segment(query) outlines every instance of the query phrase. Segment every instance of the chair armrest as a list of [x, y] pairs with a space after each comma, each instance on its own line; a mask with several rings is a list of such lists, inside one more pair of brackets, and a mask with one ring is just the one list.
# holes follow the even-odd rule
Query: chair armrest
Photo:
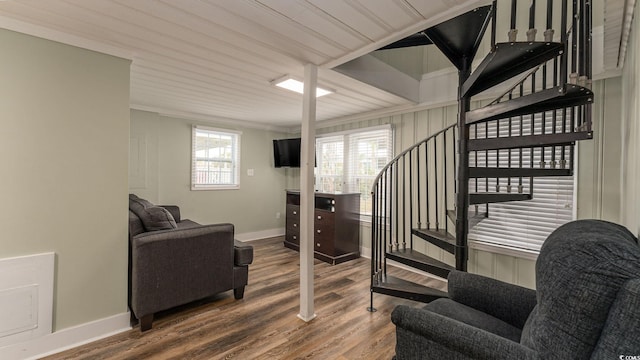
[[238, 240], [234, 240], [234, 264], [237, 266], [247, 266], [251, 264], [253, 260], [253, 247]]
[[479, 275], [458, 271], [451, 271], [448, 277], [448, 287], [449, 297], [456, 302], [466, 305], [493, 316], [521, 329], [522, 329], [529, 315], [537, 303], [536, 295], [536, 291], [526, 288]]
[[131, 306], [137, 317], [149, 314], [228, 290], [233, 287], [233, 254], [234, 228], [232, 224], [216, 224], [180, 229], [142, 233], [132, 238], [131, 251]]
[[600, 337], [591, 358], [598, 359], [619, 358], [619, 354], [640, 354], [640, 318], [640, 279], [636, 278], [631, 280], [626, 281], [618, 292], [616, 298], [611, 307], [605, 324]]
[[177, 223], [181, 222], [181, 216], [179, 207], [175, 205], [158, 205], [163, 208], [164, 208], [170, 212], [176, 222]]
[[396, 326], [397, 331], [396, 340], [396, 355], [398, 360], [419, 358], [424, 359], [462, 358], [483, 359], [537, 359], [536, 352], [518, 343], [427, 310], [400, 305], [393, 310], [391, 317], [392, 321]]

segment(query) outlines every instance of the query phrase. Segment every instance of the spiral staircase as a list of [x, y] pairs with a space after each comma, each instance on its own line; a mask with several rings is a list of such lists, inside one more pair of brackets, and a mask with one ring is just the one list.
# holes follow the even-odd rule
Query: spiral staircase
[[[425, 302], [447, 296], [447, 293], [387, 275], [387, 259], [410, 267], [445, 278], [452, 269], [466, 271], [469, 251], [467, 240], [469, 229], [490, 215], [491, 203], [532, 200], [535, 178], [551, 176], [571, 176], [574, 170], [574, 149], [576, 141], [591, 139], [591, 105], [593, 98], [591, 88], [591, 6], [588, 0], [527, 1], [505, 0], [481, 7], [423, 31], [386, 47], [391, 48], [420, 45], [436, 46], [458, 70], [458, 119], [457, 123], [417, 143], [394, 158], [378, 175], [372, 189], [373, 198], [371, 276], [371, 311], [375, 311], [372, 294], [377, 293]], [[435, 259], [416, 249], [424, 249], [417, 242], [426, 242], [453, 255], [454, 263], [448, 263]], [[472, 109], [471, 100], [488, 91], [497, 92], [501, 94], [486, 105]], [[472, 69], [472, 63], [483, 41], [490, 41], [489, 54]], [[496, 42], [498, 21], [510, 21], [505, 42]], [[546, 24], [540, 35], [535, 24]], [[528, 17], [527, 21], [523, 21], [523, 10]]]

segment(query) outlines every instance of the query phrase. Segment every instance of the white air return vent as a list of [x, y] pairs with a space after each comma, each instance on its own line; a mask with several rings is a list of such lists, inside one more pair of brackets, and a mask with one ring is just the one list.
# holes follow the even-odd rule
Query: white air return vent
[[52, 327], [53, 295], [54, 263], [55, 253], [41, 254], [4, 259], [0, 259], [0, 347], [33, 339], [51, 333]]

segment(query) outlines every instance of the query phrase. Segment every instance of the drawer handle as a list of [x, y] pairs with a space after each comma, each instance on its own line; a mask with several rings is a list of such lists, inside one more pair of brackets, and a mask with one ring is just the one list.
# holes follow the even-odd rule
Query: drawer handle
[[295, 241], [297, 238], [297, 236], [294, 235], [293, 238]]
[[293, 215], [297, 215], [297, 211], [293, 211]]
[[318, 215], [317, 218], [318, 220], [322, 220], [322, 216]]
[[297, 227], [297, 224], [295, 223], [294, 222], [293, 227]]
[[316, 246], [319, 247], [322, 245], [319, 243], [317, 243]]
[[321, 232], [321, 230], [318, 229], [317, 232], [319, 235]]

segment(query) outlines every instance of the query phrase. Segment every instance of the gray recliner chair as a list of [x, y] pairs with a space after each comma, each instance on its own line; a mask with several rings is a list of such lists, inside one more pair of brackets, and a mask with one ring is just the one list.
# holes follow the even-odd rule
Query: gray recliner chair
[[505, 283], [477, 275], [454, 271], [449, 274], [449, 299], [439, 299], [421, 308], [397, 306], [391, 315], [397, 334], [396, 359], [622, 359], [640, 356], [640, 249], [637, 238], [623, 227], [612, 223], [595, 220], [580, 220], [564, 225], [551, 234], [543, 245], [536, 264], [536, 291]]

